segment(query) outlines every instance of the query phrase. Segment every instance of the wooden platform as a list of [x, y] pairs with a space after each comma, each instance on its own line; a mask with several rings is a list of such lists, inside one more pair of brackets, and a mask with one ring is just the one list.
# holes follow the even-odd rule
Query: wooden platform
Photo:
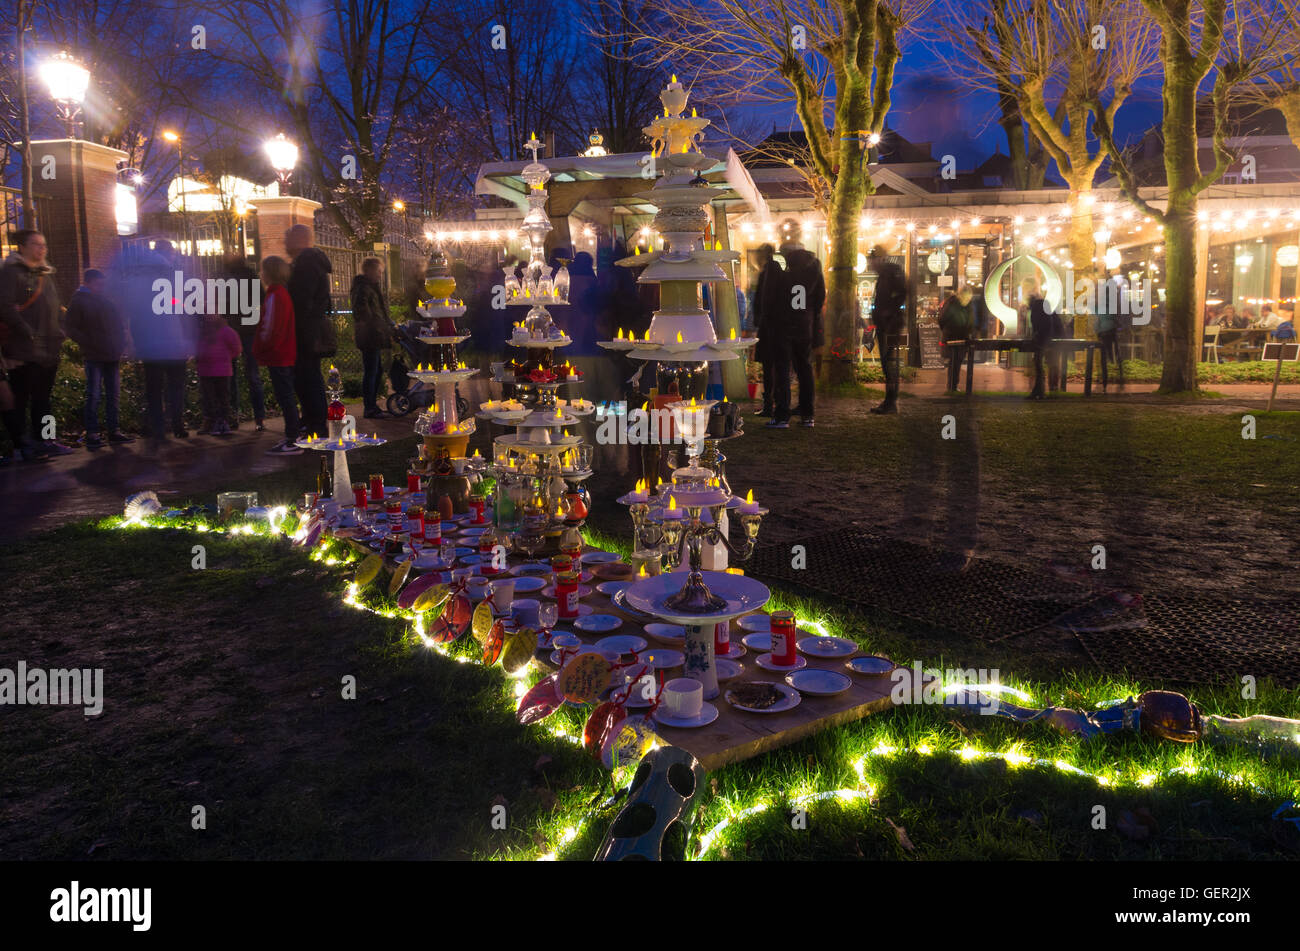
[[[894, 683], [889, 676], [869, 678], [847, 671], [844, 665], [849, 658], [825, 659], [805, 657], [809, 666], [835, 670], [845, 673], [853, 679], [853, 686], [844, 693], [831, 697], [802, 697], [799, 705], [788, 711], [772, 714], [754, 714], [735, 710], [721, 694], [711, 702], [719, 709], [719, 717], [709, 726], [692, 729], [673, 728], [656, 724], [655, 729], [666, 741], [692, 754], [709, 771], [788, 745], [827, 729], [857, 720], [892, 707], [891, 692]], [[583, 602], [596, 612], [623, 617], [624, 625], [612, 634], [641, 634], [652, 646], [664, 646], [646, 634], [642, 623], [614, 606], [609, 598], [594, 590]], [[756, 664], [757, 653], [749, 651], [738, 660], [745, 668], [738, 678], [720, 685], [723, 695], [730, 686], [746, 682], [781, 682], [784, 676], [764, 670]], [[561, 620], [557, 628], [571, 631], [588, 643], [594, 643], [605, 635], [587, 635]], [[732, 621], [732, 640], [737, 643], [744, 632]]]

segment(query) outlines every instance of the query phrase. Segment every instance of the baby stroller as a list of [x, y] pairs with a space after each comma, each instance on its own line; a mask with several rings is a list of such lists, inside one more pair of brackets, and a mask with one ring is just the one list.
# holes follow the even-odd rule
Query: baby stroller
[[[396, 326], [394, 337], [400, 352], [394, 356], [389, 369], [390, 382], [395, 392], [387, 398], [386, 408], [393, 417], [405, 416], [415, 409], [423, 410], [432, 405], [435, 395], [434, 385], [410, 377], [410, 368], [403, 358], [403, 352], [414, 366], [432, 362], [432, 346], [419, 341], [420, 324], [404, 323]], [[455, 394], [458, 418], [464, 419], [470, 412], [469, 402], [459, 393], [459, 384], [456, 384]]]

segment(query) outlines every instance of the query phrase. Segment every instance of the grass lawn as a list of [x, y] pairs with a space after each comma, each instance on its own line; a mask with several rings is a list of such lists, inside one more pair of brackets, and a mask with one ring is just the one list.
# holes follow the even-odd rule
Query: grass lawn
[[[618, 808], [604, 803], [630, 776], [610, 778], [573, 743], [583, 716], [566, 709], [540, 724], [520, 727], [513, 717], [517, 681], [428, 647], [385, 598], [365, 594], [366, 611], [341, 603], [353, 572], [341, 544], [310, 556], [277, 540], [181, 528], [127, 529], [89, 520], [7, 547], [0, 555], [5, 577], [22, 580], [1, 636], [7, 665], [104, 667], [105, 713], [89, 720], [70, 707], [0, 707], [1, 858], [591, 858]], [[912, 705], [712, 773], [690, 845], [708, 859], [855, 858], [1264, 859], [1300, 856], [1300, 832], [1272, 816], [1283, 802], [1300, 797], [1300, 764], [1237, 747], [1181, 746], [1131, 734], [1083, 742], [1051, 730]], [[900, 418], [866, 418], [848, 401], [819, 410], [818, 430], [752, 434], [727, 446], [732, 487], [754, 489], [775, 510], [763, 529], [775, 541], [796, 540], [817, 507], [830, 517], [867, 493], [887, 510], [900, 487], [962, 485], [970, 458], [979, 462], [976, 490], [989, 548], [1016, 543], [1016, 523], [998, 527], [1003, 512], [1057, 506], [1059, 495], [1079, 518], [1125, 489], [1107, 524], [1156, 520], [1169, 535], [1206, 531], [1204, 509], [1212, 504], [1224, 530], [1281, 531], [1294, 524], [1300, 480], [1300, 418], [1258, 413], [1259, 439], [1241, 440], [1241, 418], [1218, 408], [1055, 401], [1035, 407], [995, 400], [932, 402]], [[956, 639], [779, 590], [774, 603], [874, 651], [936, 667], [995, 667], [1037, 707], [1053, 703], [1083, 709], [1153, 687], [1016, 639], [991, 645]], [[1204, 712], [1300, 717], [1300, 696], [1265, 680], [1249, 702], [1234, 683], [1190, 691]], [[290, 469], [241, 481], [266, 503], [289, 502], [309, 485], [312, 459]], [[592, 488], [599, 503], [590, 541], [609, 548], [627, 538], [626, 513], [599, 502], [626, 480], [610, 474]], [[940, 416], [951, 413], [978, 432], [977, 449], [939, 442]], [[389, 443], [356, 465], [396, 473], [411, 445]], [[191, 569], [194, 544], [206, 545], [207, 569]], [[186, 486], [202, 502], [223, 486]], [[491, 825], [495, 805], [506, 806], [507, 829]], [[195, 805], [206, 809], [206, 830], [191, 828]], [[796, 807], [807, 808], [806, 830], [791, 827]], [[341, 696], [347, 676], [356, 677], [356, 700]], [[774, 465], [775, 450], [798, 465]]]

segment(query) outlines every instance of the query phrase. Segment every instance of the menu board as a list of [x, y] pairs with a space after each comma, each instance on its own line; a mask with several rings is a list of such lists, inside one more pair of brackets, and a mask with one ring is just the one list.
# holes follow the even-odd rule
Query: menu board
[[922, 368], [939, 368], [944, 366], [940, 329], [937, 324], [929, 323], [918, 324], [918, 340], [920, 348], [921, 364]]

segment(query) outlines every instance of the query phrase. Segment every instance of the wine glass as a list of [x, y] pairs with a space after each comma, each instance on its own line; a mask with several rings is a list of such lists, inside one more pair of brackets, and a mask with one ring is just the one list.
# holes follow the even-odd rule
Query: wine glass
[[439, 547], [439, 555], [441, 562], [449, 566], [455, 563], [455, 555], [456, 543], [454, 539], [447, 538], [443, 538]]

